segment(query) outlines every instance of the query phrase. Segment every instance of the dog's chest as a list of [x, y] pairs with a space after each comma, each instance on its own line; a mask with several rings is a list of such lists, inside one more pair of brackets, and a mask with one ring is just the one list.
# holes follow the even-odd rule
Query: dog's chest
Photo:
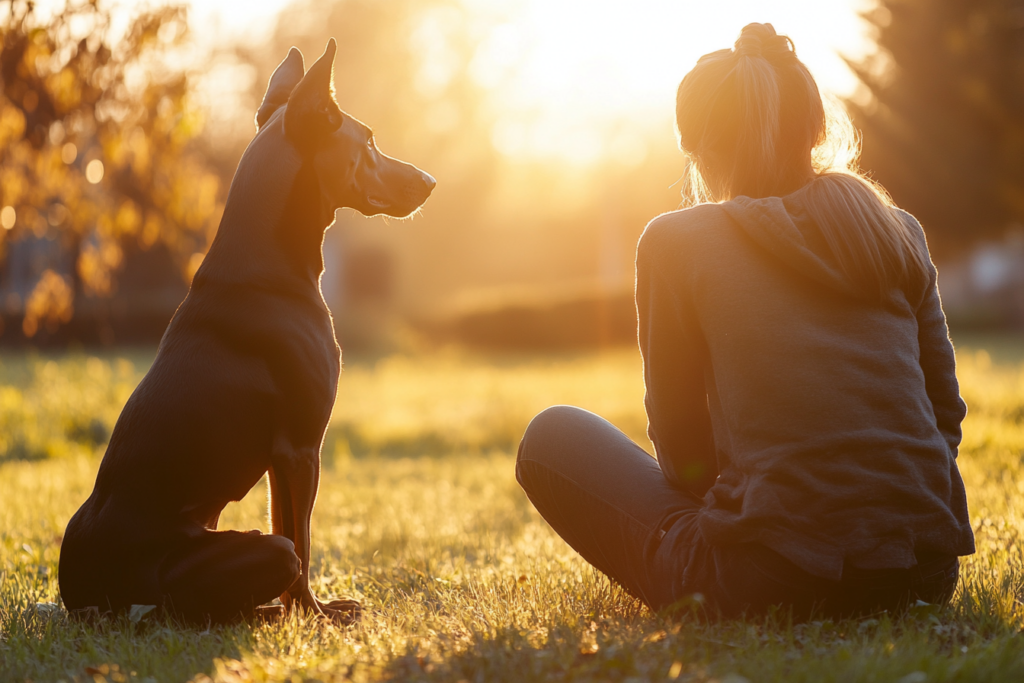
[[282, 397], [286, 403], [307, 413], [329, 415], [335, 399], [340, 373], [340, 350], [336, 342], [330, 317], [325, 310], [323, 315], [304, 316], [296, 321], [288, 336], [287, 350], [283, 357], [271, 359], [271, 363], [279, 366], [276, 373], [279, 387], [284, 393]]

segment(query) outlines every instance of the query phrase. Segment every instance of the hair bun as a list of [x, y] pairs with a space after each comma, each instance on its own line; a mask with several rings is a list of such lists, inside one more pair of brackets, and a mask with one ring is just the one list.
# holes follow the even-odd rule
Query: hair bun
[[795, 56], [795, 51], [791, 39], [787, 36], [778, 35], [770, 23], [752, 23], [745, 26], [742, 30], [734, 45], [734, 51], [737, 57], [761, 57], [768, 58], [784, 56]]

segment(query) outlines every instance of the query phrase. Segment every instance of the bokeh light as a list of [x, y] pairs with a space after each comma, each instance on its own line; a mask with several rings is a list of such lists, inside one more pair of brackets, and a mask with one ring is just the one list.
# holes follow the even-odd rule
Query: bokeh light
[[16, 223], [16, 210], [11, 206], [4, 206], [0, 211], [0, 225], [6, 230], [12, 230]]
[[102, 180], [104, 175], [104, 166], [102, 161], [98, 159], [94, 159], [86, 165], [86, 178], [89, 183], [96, 184]]
[[63, 145], [61, 149], [61, 158], [64, 163], [68, 165], [72, 164], [77, 159], [78, 153], [77, 147], [74, 143], [68, 142]]

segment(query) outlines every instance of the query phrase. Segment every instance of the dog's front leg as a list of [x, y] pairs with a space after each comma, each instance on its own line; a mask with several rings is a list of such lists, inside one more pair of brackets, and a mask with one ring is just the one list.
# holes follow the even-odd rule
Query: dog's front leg
[[318, 615], [329, 617], [337, 623], [348, 624], [358, 619], [361, 613], [361, 605], [357, 600], [339, 599], [324, 603], [314, 597], [309, 585], [310, 549], [310, 526], [312, 512], [318, 488], [320, 469], [319, 450], [314, 448], [294, 448], [288, 439], [280, 438], [275, 441], [269, 472], [271, 529], [274, 534], [285, 536], [292, 541], [301, 565], [301, 573], [295, 583], [280, 598], [286, 609], [298, 607]]
[[298, 606], [318, 614], [323, 614], [319, 603], [313, 596], [309, 586], [310, 548], [310, 522], [317, 491], [320, 471], [319, 452], [314, 448], [295, 448], [287, 438], [281, 437], [275, 440], [269, 473], [271, 502], [271, 517], [272, 533], [288, 537], [293, 543], [301, 564], [301, 575], [281, 598], [286, 607]]

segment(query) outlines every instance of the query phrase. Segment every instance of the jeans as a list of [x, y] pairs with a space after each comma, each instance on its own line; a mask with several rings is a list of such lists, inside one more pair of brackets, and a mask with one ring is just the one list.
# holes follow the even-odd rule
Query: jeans
[[530, 424], [520, 444], [516, 467], [517, 480], [542, 516], [583, 558], [654, 610], [679, 608], [696, 600], [712, 613], [726, 617], [763, 612], [774, 606], [791, 609], [795, 618], [840, 617], [902, 608], [916, 600], [941, 604], [949, 600], [958, 581], [959, 563], [956, 557], [918, 557], [918, 565], [909, 569], [861, 569], [847, 565], [839, 582], [811, 575], [766, 546], [753, 543], [717, 546], [704, 539], [697, 523], [703, 500], [668, 483], [655, 460], [608, 421], [576, 407], [556, 406], [541, 412]]

